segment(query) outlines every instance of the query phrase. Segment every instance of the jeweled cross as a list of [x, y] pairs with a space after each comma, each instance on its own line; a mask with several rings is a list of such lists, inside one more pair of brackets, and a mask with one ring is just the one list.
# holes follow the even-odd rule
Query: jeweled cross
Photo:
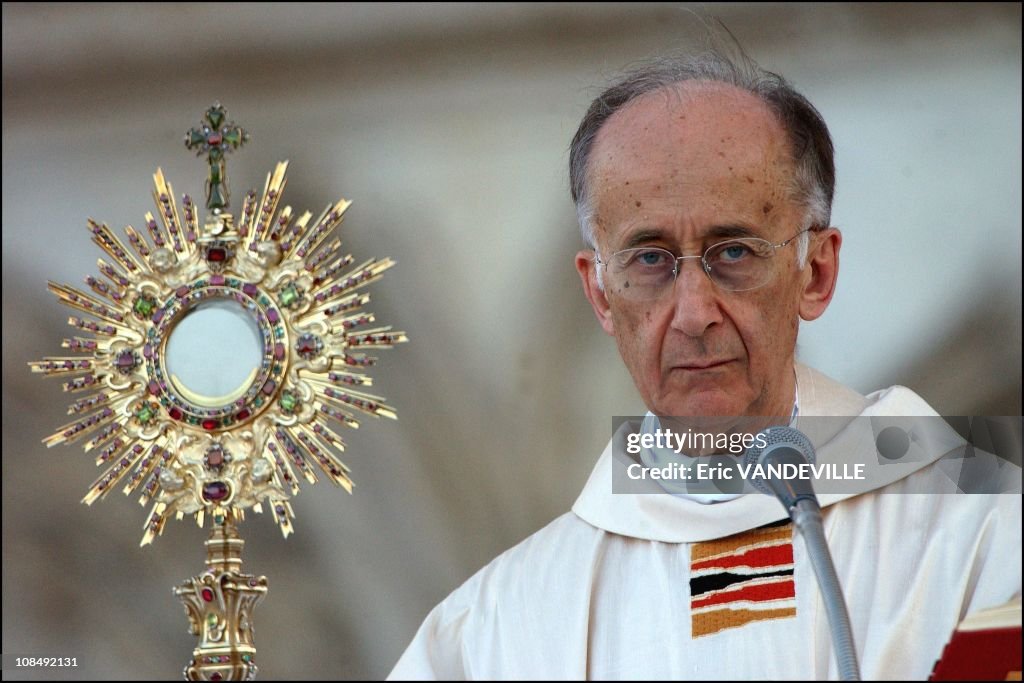
[[206, 208], [213, 210], [222, 210], [229, 205], [229, 194], [226, 173], [225, 153], [236, 149], [250, 139], [249, 133], [232, 122], [226, 121], [226, 111], [218, 102], [208, 109], [204, 116], [205, 122], [198, 128], [193, 128], [185, 134], [185, 144], [188, 149], [196, 151], [197, 156], [207, 153], [210, 172], [206, 187], [207, 199]]

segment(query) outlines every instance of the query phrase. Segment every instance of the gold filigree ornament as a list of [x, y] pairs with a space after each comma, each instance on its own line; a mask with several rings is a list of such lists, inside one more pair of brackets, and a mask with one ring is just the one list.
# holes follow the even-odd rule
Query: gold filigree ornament
[[[186, 133], [185, 144], [210, 162], [205, 222], [190, 196], [184, 194], [180, 209], [159, 168], [154, 176], [156, 212], [145, 215], [145, 233], [126, 226], [128, 248], [106, 225], [87, 221], [93, 239], [111, 260], [98, 260], [101, 276], [84, 278], [92, 294], [50, 281], [49, 288], [60, 301], [79, 312], [68, 321], [80, 334], [62, 342], [76, 356], [50, 357], [29, 364], [33, 372], [66, 378], [64, 391], [87, 394], [68, 408], [77, 418], [43, 440], [48, 447], [87, 439], [84, 446], [105, 469], [82, 500], [90, 505], [119, 486], [126, 496], [138, 489], [142, 506], [149, 505], [141, 546], [160, 535], [169, 516], [193, 515], [199, 525], [212, 520], [205, 571], [176, 588], [200, 643], [185, 673], [190, 680], [240, 680], [255, 677], [252, 612], [267, 590], [266, 578], [241, 573], [242, 540], [235, 529], [248, 507], [260, 514], [267, 505], [285, 537], [293, 531], [292, 497], [299, 493], [299, 477], [315, 484], [319, 474], [351, 493], [350, 471], [337, 457], [345, 447], [338, 428], [359, 426], [358, 414], [396, 418], [384, 399], [364, 391], [373, 381], [363, 370], [377, 361], [363, 352], [407, 341], [407, 336], [388, 327], [368, 328], [375, 316], [363, 310], [370, 298], [365, 289], [395, 263], [389, 259], [356, 262], [331, 235], [352, 203], [343, 199], [326, 207], [314, 221], [309, 211], [297, 216], [289, 205], [281, 208], [287, 162], [278, 163], [260, 195], [247, 193], [237, 222], [230, 213], [225, 154], [248, 142], [249, 134], [229, 120], [217, 103], [206, 112], [201, 126]], [[236, 336], [238, 323], [250, 330], [254, 359], [226, 390], [205, 388], [204, 373], [222, 376], [224, 350], [232, 357], [247, 333]], [[184, 329], [203, 310], [221, 315]]]

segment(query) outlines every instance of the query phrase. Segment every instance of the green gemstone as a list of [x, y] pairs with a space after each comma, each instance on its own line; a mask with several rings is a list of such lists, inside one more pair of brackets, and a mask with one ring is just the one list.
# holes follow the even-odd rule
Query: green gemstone
[[252, 659], [251, 655], [247, 654], [243, 654], [241, 658], [244, 662], [249, 663]]
[[202, 131], [196, 129], [192, 129], [189, 133], [189, 146], [195, 146], [201, 144], [205, 141], [205, 137]]
[[133, 308], [134, 312], [146, 319], [150, 318], [155, 307], [155, 303], [153, 300], [146, 297], [140, 297], [135, 300]]
[[298, 399], [291, 393], [286, 391], [282, 393], [280, 400], [280, 404], [283, 410], [288, 413], [292, 413], [298, 405]]
[[235, 147], [239, 145], [241, 141], [241, 131], [237, 127], [226, 132], [223, 137], [225, 142]]
[[144, 403], [140, 409], [136, 412], [134, 414], [141, 424], [146, 424], [151, 421], [155, 414], [148, 403]]
[[[223, 150], [219, 147], [212, 147], [209, 152], [209, 158], [214, 161], [219, 161], [223, 155]], [[216, 167], [211, 167], [211, 178], [213, 175], [213, 168]]]
[[225, 110], [219, 106], [213, 106], [208, 110], [207, 115], [208, 120], [214, 129], [218, 129], [223, 121]]
[[216, 183], [211, 183], [210, 186], [209, 198], [207, 204], [208, 208], [224, 208], [227, 204], [227, 200], [223, 192], [222, 185], [218, 182]]
[[298, 301], [300, 297], [300, 295], [294, 283], [291, 283], [282, 290], [280, 296], [280, 301], [282, 305], [289, 307]]
[[207, 623], [210, 628], [216, 627], [218, 620], [216, 614], [210, 613], [207, 618]]
[[224, 520], [224, 516], [222, 515], [215, 515], [214, 518], [214, 522], [217, 524], [223, 524]]

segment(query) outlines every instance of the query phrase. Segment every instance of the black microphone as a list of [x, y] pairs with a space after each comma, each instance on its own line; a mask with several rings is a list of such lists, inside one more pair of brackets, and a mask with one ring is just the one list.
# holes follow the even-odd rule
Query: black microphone
[[791, 517], [794, 508], [800, 500], [809, 500], [818, 504], [811, 480], [807, 478], [795, 479], [768, 475], [773, 472], [784, 471], [783, 465], [797, 466], [809, 463], [813, 465], [816, 461], [815, 451], [809, 439], [797, 429], [785, 426], [774, 426], [761, 431], [749, 450], [745, 453], [744, 463], [753, 475], [749, 481], [761, 492], [776, 496]]
[[830, 625], [836, 659], [841, 680], [861, 680], [848, 612], [831, 556], [824, 536], [821, 510], [809, 477], [786, 477], [786, 470], [801, 472], [799, 466], [816, 463], [815, 451], [809, 439], [797, 429], [786, 426], [773, 426], [760, 431], [743, 459], [752, 475], [749, 480], [759, 491], [776, 497], [780, 501], [804, 539], [822, 595]]

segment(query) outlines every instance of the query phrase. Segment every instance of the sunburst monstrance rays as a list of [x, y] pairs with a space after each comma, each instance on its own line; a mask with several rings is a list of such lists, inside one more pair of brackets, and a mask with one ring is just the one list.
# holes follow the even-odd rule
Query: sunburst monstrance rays
[[[378, 360], [365, 352], [408, 341], [404, 333], [373, 326], [375, 315], [364, 310], [370, 299], [365, 289], [394, 264], [390, 259], [355, 261], [331, 235], [351, 204], [344, 199], [326, 207], [314, 221], [309, 211], [297, 216], [290, 206], [279, 207], [286, 182], [287, 161], [280, 163], [268, 177], [262, 193], [248, 192], [237, 222], [225, 211], [228, 196], [221, 155], [209, 161], [217, 173], [212, 209], [202, 226], [192, 197], [183, 195], [180, 208], [160, 169], [154, 174], [156, 213], [146, 213], [144, 230], [126, 226], [127, 244], [105, 225], [88, 220], [88, 229], [105, 256], [98, 261], [99, 275], [84, 278], [89, 291], [51, 282], [48, 289], [76, 313], [68, 319], [75, 332], [61, 344], [70, 354], [30, 363], [33, 372], [63, 379], [63, 390], [78, 394], [67, 412], [75, 418], [44, 439], [47, 446], [80, 442], [104, 469], [82, 500], [89, 504], [118, 488], [126, 495], [138, 492], [141, 505], [150, 505], [142, 545], [161, 533], [169, 516], [193, 515], [201, 526], [206, 515], [243, 517], [245, 507], [260, 512], [266, 504], [286, 537], [293, 530], [290, 500], [299, 490], [299, 478], [314, 484], [321, 475], [351, 493], [349, 470], [338, 456], [344, 450], [341, 429], [358, 427], [360, 415], [396, 417], [383, 398], [367, 392], [373, 381], [364, 371]], [[254, 322], [261, 340], [261, 360], [240, 396], [220, 405], [201, 400], [178, 384], [166, 367], [167, 342], [182, 317], [210, 301], [230, 302]], [[230, 137], [215, 129], [189, 133], [200, 153], [244, 138], [240, 128], [224, 123]], [[209, 330], [211, 344], [218, 343], [217, 330]]]

